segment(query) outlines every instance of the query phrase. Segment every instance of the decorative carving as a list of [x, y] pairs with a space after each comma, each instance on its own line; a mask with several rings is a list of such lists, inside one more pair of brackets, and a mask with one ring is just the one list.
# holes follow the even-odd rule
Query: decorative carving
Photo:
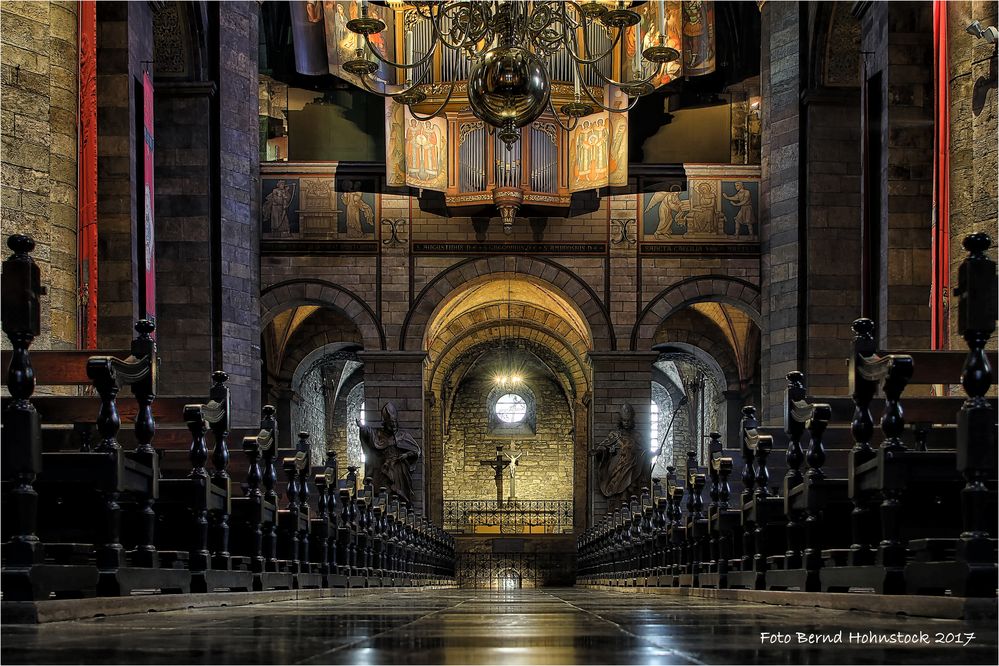
[[633, 248], [637, 243], [637, 237], [636, 232], [633, 226], [636, 220], [633, 218], [626, 218], [624, 219], [611, 219], [611, 223], [614, 227], [611, 243], [617, 245], [624, 243], [628, 246]]

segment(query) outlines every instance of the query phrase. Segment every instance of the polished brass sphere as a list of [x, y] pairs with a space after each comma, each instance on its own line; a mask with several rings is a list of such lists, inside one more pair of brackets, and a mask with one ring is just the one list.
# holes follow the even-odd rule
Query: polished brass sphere
[[516, 45], [500, 45], [487, 52], [471, 73], [468, 84], [468, 96], [471, 108], [476, 117], [495, 127], [510, 125], [522, 127], [534, 121], [546, 108], [550, 90], [550, 83], [542, 61], [527, 49]]

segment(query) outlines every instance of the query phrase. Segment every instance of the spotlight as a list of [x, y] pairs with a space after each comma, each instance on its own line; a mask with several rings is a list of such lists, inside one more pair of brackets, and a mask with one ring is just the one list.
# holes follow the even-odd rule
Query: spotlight
[[983, 28], [980, 21], [974, 20], [965, 30], [970, 34], [978, 38], [984, 39], [989, 43], [996, 43], [999, 39], [999, 31], [995, 26], [991, 26]]

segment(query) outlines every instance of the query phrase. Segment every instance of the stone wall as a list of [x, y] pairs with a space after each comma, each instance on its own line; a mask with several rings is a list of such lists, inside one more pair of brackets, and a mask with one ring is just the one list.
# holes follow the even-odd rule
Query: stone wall
[[329, 389], [327, 385], [324, 369], [321, 365], [316, 365], [303, 375], [296, 389], [297, 397], [292, 406], [292, 424], [291, 441], [296, 443], [298, 432], [309, 432], [310, 456], [312, 466], [323, 464], [327, 438], [326, 393]]
[[[951, 154], [950, 209], [950, 246], [951, 286], [957, 285], [957, 267], [967, 254], [960, 243], [968, 233], [984, 231], [996, 238], [998, 204], [996, 195], [997, 149], [997, 55], [995, 45], [969, 35], [965, 30], [972, 19], [980, 20], [983, 26], [996, 25], [999, 21], [996, 2], [957, 0], [947, 4], [950, 81], [950, 142]], [[951, 307], [949, 345], [955, 349], [965, 349], [965, 344], [957, 328], [957, 307]], [[994, 244], [990, 255], [996, 258], [996, 248]], [[994, 336], [990, 344], [994, 349], [996, 344]]]
[[[453, 405], [448, 431], [445, 435], [443, 466], [443, 500], [474, 499], [491, 500], [496, 498], [494, 470], [488, 466], [480, 465], [480, 461], [495, 458], [495, 446], [503, 445], [505, 453], [511, 451], [511, 442], [515, 442], [517, 451], [522, 454], [516, 471], [516, 495], [520, 500], [567, 500], [573, 497], [573, 456], [572, 415], [561, 388], [548, 378], [537, 378], [527, 384], [534, 395], [537, 428], [535, 434], [509, 436], [490, 430], [487, 397], [495, 385], [487, 378], [475, 378], [462, 385]], [[509, 498], [510, 486], [508, 470], [504, 470], [503, 499]]]
[[[77, 2], [5, 2], [0, 9], [0, 96], [3, 100], [0, 114], [0, 168], [2, 172], [2, 237], [18, 232], [30, 235], [37, 241], [34, 256], [49, 292], [41, 300], [42, 333], [33, 344], [34, 349], [76, 348], [78, 335], [77, 282], [77, 167], [78, 61]], [[4, 244], [2, 249], [4, 258], [10, 253]], [[6, 336], [1, 343], [8, 348]]]

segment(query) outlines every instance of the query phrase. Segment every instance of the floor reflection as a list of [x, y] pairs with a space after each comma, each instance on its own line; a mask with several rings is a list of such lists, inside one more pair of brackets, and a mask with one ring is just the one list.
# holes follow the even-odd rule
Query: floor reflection
[[[329, 599], [136, 615], [36, 626], [3, 626], [2, 659], [5, 663], [194, 663], [217, 664], [252, 663], [419, 664], [661, 664], [720, 663], [830, 664], [905, 663], [996, 663], [996, 631], [993, 623], [979, 624], [815, 609], [785, 608], [746, 603], [566, 589], [552, 590], [458, 590], [396, 593], [388, 596]], [[976, 638], [966, 647], [934, 645], [906, 646], [762, 644], [761, 631], [811, 634], [841, 631], [975, 632]]]

